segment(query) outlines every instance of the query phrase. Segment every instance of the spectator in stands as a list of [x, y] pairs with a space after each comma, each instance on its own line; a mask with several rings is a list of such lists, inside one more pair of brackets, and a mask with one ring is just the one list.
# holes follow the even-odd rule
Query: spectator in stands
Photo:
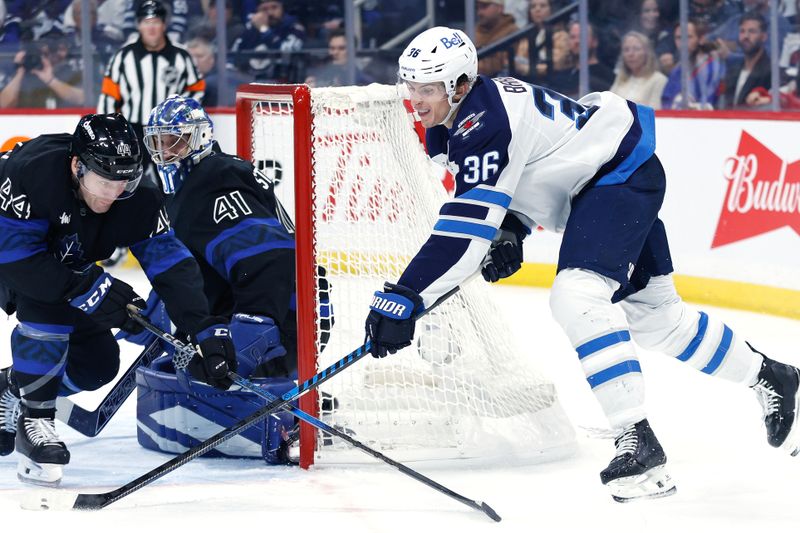
[[643, 34], [648, 37], [654, 49], [659, 65], [660, 70], [666, 73], [670, 72], [674, 65], [673, 46], [673, 36], [667, 24], [661, 19], [660, 10], [657, 0], [641, 0], [638, 11], [630, 27], [630, 31], [636, 31]]
[[768, 92], [771, 88], [771, 71], [770, 60], [765, 48], [765, 43], [768, 37], [766, 20], [761, 15], [750, 13], [743, 16], [740, 23], [738, 43], [743, 52], [743, 60], [732, 56], [727, 62], [724, 86], [724, 93], [725, 107], [732, 108], [752, 108], [763, 104], [761, 97], [764, 91]]
[[232, 57], [240, 71], [253, 75], [257, 81], [266, 81], [283, 83], [299, 81], [303, 64], [302, 58], [297, 54], [303, 47], [306, 36], [303, 26], [299, 24], [295, 18], [285, 13], [282, 0], [260, 0], [256, 11], [252, 16], [243, 33], [235, 42], [232, 48]]
[[69, 50], [67, 42], [63, 35], [47, 36], [33, 42], [24, 42], [22, 48], [14, 57], [13, 72], [6, 75], [6, 82], [0, 93], [0, 108], [16, 107], [21, 108], [44, 108], [51, 109], [84, 105], [84, 93], [82, 87], [82, 73], [80, 67], [76, 62], [68, 60]]
[[[206, 16], [195, 20], [189, 29], [187, 34], [190, 40], [195, 38], [199, 38], [207, 41], [216, 48], [219, 44], [217, 41], [217, 10], [215, 0], [210, 0]], [[230, 49], [235, 41], [241, 36], [245, 29], [245, 25], [240, 22], [240, 18], [236, 16], [233, 5], [230, 1], [226, 1], [225, 7], [226, 49]]]
[[[588, 58], [589, 80], [589, 92], [603, 91], [610, 89], [615, 77], [612, 68], [600, 62], [597, 55], [599, 41], [593, 24], [589, 23], [588, 28]], [[566, 96], [577, 98], [584, 95], [579, 95], [579, 57], [580, 53], [581, 25], [576, 20], [569, 24], [569, 39], [570, 53], [572, 57], [572, 66], [571, 76], [568, 82]]]
[[36, 41], [47, 35], [51, 35], [55, 33], [64, 33], [64, 13], [72, 0], [6, 0], [5, 5], [7, 12], [3, 24], [2, 44], [18, 48], [20, 43], [27, 40]]
[[[323, 65], [310, 69], [305, 83], [313, 87], [335, 87], [349, 85], [348, 80], [347, 51], [347, 42], [345, 34], [341, 29], [330, 32], [328, 40], [328, 55], [327, 60]], [[375, 81], [356, 67], [355, 80], [355, 85], [366, 85]]]
[[[705, 22], [690, 20], [687, 25], [687, 41], [691, 71], [689, 75], [688, 95], [689, 101], [687, 107], [691, 109], [714, 109], [717, 105], [724, 68], [723, 62], [717, 54], [715, 42], [707, 40]], [[682, 71], [680, 63], [671, 72], [662, 96], [662, 107], [666, 109], [676, 109], [681, 108], [682, 78]], [[674, 31], [676, 47], [680, 45], [681, 39], [681, 26], [677, 24]]]
[[573, 59], [570, 50], [569, 36], [566, 30], [557, 30], [553, 32], [552, 40], [553, 42], [552, 69], [547, 76], [545, 86], [558, 92], [565, 94], [572, 88], [573, 78]]
[[704, 22], [708, 30], [709, 37], [714, 35], [719, 27], [731, 19], [740, 17], [742, 14], [741, 0], [690, 0], [689, 7], [689, 18], [698, 22]]
[[[743, 51], [738, 44], [738, 36], [741, 19], [744, 15], [737, 13], [712, 31], [709, 31], [709, 40], [716, 40], [722, 57], [727, 60], [728, 54], [741, 56]], [[769, 34], [769, 25], [770, 15], [769, 0], [742, 0], [742, 4], [745, 14], [757, 14], [763, 17], [767, 25], [767, 34]], [[787, 18], [778, 13], [778, 42], [782, 43], [786, 37], [792, 30], [792, 26]], [[768, 54], [772, 53], [769, 39], [766, 40], [765, 49]]]
[[229, 66], [226, 68], [227, 92], [223, 95], [219, 87], [219, 81], [216, 63], [216, 49], [209, 41], [201, 37], [196, 37], [187, 42], [186, 46], [205, 82], [205, 91], [202, 101], [204, 107], [231, 106], [235, 105], [235, 96], [236, 90], [239, 85], [253, 81], [253, 79]]
[[[476, 5], [477, 10], [476, 31], [474, 43], [478, 50], [491, 44], [519, 30], [512, 16], [504, 13], [504, 0], [477, 0]], [[489, 56], [479, 60], [478, 73], [492, 77], [507, 72], [509, 55], [508, 50], [501, 50]]]
[[516, 49], [514, 60], [514, 69], [511, 73], [516, 77], [539, 84], [543, 83], [552, 68], [552, 41], [553, 27], [548, 24], [548, 20], [552, 14], [550, 0], [529, 0], [528, 22], [533, 25], [534, 29], [531, 39], [521, 39]]
[[631, 30], [622, 39], [622, 51], [618, 62], [616, 79], [609, 90], [629, 100], [658, 109], [661, 109], [661, 95], [667, 80], [666, 76], [658, 70], [658, 64], [652, 44], [646, 35]]
[[[100, 82], [105, 66], [110, 58], [122, 44], [123, 35], [120, 27], [98, 22], [99, 14], [97, 0], [89, 0], [90, 16], [90, 37], [93, 50], [93, 58], [95, 70], [94, 82]], [[82, 44], [81, 25], [83, 0], [73, 0], [65, 15], [65, 26], [71, 39], [71, 49], [76, 57], [80, 56], [80, 52]], [[107, 1], [102, 4], [107, 5], [114, 2]]]

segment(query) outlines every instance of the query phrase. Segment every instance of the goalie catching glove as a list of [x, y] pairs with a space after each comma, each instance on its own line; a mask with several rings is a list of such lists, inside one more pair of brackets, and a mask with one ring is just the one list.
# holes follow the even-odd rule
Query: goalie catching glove
[[220, 317], [210, 317], [201, 322], [199, 332], [192, 336], [192, 342], [196, 345], [197, 351], [186, 368], [194, 378], [219, 389], [226, 390], [232, 385], [233, 381], [228, 375], [229, 371], [236, 372], [238, 368], [235, 349], [233, 344], [228, 326], [225, 319]]
[[489, 282], [496, 282], [501, 279], [509, 277], [520, 269], [523, 259], [523, 240], [531, 232], [515, 215], [508, 213], [500, 227], [500, 235], [494, 240], [484, 261], [481, 273], [484, 279]]
[[403, 286], [386, 283], [382, 292], [376, 290], [365, 325], [366, 337], [371, 343], [370, 352], [373, 357], [380, 358], [384, 357], [410, 345], [414, 336], [416, 315], [424, 308], [422, 299], [415, 291]]

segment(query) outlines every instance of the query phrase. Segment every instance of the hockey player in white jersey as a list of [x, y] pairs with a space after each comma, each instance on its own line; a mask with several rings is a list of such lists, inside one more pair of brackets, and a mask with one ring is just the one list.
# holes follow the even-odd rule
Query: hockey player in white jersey
[[589, 94], [577, 102], [548, 89], [509, 78], [491, 79], [477, 75], [477, 57], [473, 43], [461, 31], [439, 26], [420, 33], [399, 58], [399, 78], [425, 129], [430, 156], [448, 165], [456, 176], [455, 197], [444, 204], [430, 236], [395, 284], [389, 283], [375, 297], [399, 303], [391, 308], [408, 310], [399, 316], [373, 304], [365, 325], [373, 356], [383, 357], [409, 345], [414, 335], [414, 316], [480, 268], [486, 281], [497, 281], [521, 268], [523, 240], [535, 225], [564, 234], [550, 300], [551, 312], [574, 346], [588, 381], [615, 434], [616, 454], [600, 477], [616, 501], [668, 496], [677, 490], [666, 469], [666, 456], [646, 418], [642, 373], [632, 339], [641, 346], [677, 358], [703, 373], [751, 387], [762, 404], [769, 444], [795, 455], [800, 447], [800, 433], [795, 422], [798, 405], [798, 370], [760, 354], [721, 321], [687, 306], [676, 293], [671, 274], [673, 270], [664, 225], [658, 216], [665, 192], [665, 174], [655, 152], [654, 111], [607, 92]]

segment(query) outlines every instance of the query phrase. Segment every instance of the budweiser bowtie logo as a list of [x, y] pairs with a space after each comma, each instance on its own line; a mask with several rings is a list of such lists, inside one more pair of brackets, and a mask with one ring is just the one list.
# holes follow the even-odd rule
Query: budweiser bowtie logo
[[800, 236], [800, 161], [789, 163], [784, 161], [748, 133], [743, 130], [736, 156], [728, 158], [725, 163], [723, 173], [728, 182], [727, 193], [711, 248], [717, 247], [762, 234], [788, 225]]

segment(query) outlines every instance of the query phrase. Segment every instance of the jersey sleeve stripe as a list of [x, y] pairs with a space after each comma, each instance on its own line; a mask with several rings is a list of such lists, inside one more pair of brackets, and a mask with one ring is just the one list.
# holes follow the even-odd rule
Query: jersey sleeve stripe
[[186, 87], [185, 91], [192, 92], [194, 92], [205, 91], [206, 87], [206, 83], [204, 79], [202, 79]]
[[108, 77], [104, 77], [101, 90], [102, 94], [106, 95], [118, 101], [121, 100], [120, 86]]
[[281, 249], [295, 249], [295, 244], [293, 240], [291, 241], [278, 241], [266, 242], [243, 249], [229, 255], [226, 259], [224, 265], [226, 275], [230, 279], [230, 272], [240, 260], [257, 255], [264, 252]]
[[489, 208], [485, 206], [475, 204], [455, 202], [446, 202], [439, 211], [440, 216], [450, 216], [471, 218], [481, 220], [485, 220], [489, 212]]
[[438, 220], [433, 229], [438, 235], [449, 236], [475, 238], [483, 239], [488, 241], [492, 241], [496, 233], [496, 227], [464, 221], [441, 219]]
[[205, 256], [208, 263], [213, 266], [216, 271], [228, 279], [233, 268], [240, 260], [265, 252], [278, 249], [294, 249], [295, 243], [292, 237], [278, 220], [273, 218], [255, 218], [244, 220], [235, 226], [222, 232], [206, 246]]
[[0, 264], [12, 263], [42, 252], [46, 252], [46, 236], [49, 225], [48, 221], [43, 219], [27, 220], [18, 220], [0, 216]]
[[485, 189], [480, 187], [476, 187], [467, 191], [455, 199], [459, 200], [462, 199], [473, 200], [496, 205], [507, 209], [510, 204], [512, 199], [511, 196], [505, 193], [494, 190]]
[[131, 252], [136, 256], [147, 276], [151, 280], [180, 262], [192, 257], [191, 252], [175, 237], [174, 230], [170, 229], [166, 233], [146, 239], [135, 244], [130, 247]]

